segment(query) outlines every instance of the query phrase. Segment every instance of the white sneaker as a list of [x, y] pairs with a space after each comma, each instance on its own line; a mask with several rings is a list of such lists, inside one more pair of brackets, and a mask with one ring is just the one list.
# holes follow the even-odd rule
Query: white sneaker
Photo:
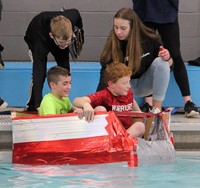
[[8, 103], [4, 101], [4, 100], [0, 98], [0, 110], [1, 110], [5, 109], [8, 105]]
[[154, 106], [150, 112], [156, 114], [161, 112], [161, 110], [159, 108], [155, 107]]

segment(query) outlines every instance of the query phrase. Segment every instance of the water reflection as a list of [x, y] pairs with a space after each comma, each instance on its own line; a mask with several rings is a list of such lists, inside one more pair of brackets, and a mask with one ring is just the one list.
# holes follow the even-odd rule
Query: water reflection
[[23, 165], [1, 164], [0, 167], [0, 177], [1, 187], [62, 187], [116, 187], [114, 188], [123, 187], [161, 187], [188, 187], [198, 187], [200, 183], [200, 177], [199, 179], [200, 169], [200, 156], [181, 155], [177, 157], [177, 161], [175, 164], [140, 167], [128, 167], [126, 163], [118, 163], [98, 165], [82, 165], [72, 166], [68, 165], [52, 166], [37, 166]]

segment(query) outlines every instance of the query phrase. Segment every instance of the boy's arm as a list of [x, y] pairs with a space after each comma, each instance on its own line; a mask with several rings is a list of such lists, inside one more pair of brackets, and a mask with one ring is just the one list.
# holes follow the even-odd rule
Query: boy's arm
[[88, 103], [90, 106], [91, 101], [89, 97], [85, 96], [83, 97], [78, 97], [74, 99], [73, 103], [75, 107], [84, 108], [85, 104], [87, 107]]
[[133, 111], [141, 111], [140, 107], [139, 106], [135, 100], [134, 98], [133, 101]]
[[91, 122], [89, 121], [93, 121], [94, 117], [94, 110], [91, 105], [91, 103], [90, 105], [91, 101], [89, 97], [85, 96], [83, 97], [79, 97], [75, 98], [73, 102], [75, 107], [82, 108], [83, 108], [84, 114], [86, 121]]

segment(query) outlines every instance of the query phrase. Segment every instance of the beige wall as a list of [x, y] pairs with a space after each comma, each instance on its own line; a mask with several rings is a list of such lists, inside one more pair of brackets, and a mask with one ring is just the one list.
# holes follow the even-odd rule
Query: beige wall
[[[101, 52], [107, 36], [111, 28], [112, 22], [112, 18], [115, 12], [122, 7], [132, 7], [132, 0], [33, 0], [2, 0], [4, 7], [2, 18], [0, 25], [0, 42], [4, 45], [5, 49], [3, 55], [4, 60], [11, 61], [25, 61], [29, 60], [27, 53], [27, 47], [23, 39], [23, 37], [29, 22], [38, 12], [49, 10], [60, 10], [63, 6], [67, 8], [77, 8], [81, 13], [83, 20], [85, 32], [85, 44], [81, 55], [79, 58], [80, 61], [98, 61]], [[181, 49], [184, 61], [194, 58], [200, 55], [200, 0], [194, 0], [190, 1], [186, 0], [180, 0], [180, 11], [179, 18], [181, 34]], [[50, 61], [52, 58], [50, 55]]]

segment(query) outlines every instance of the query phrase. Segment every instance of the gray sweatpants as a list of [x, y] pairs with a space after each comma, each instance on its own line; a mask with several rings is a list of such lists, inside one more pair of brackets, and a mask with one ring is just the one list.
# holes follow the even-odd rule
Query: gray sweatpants
[[164, 100], [167, 88], [169, 83], [170, 75], [170, 69], [169, 64], [168, 62], [163, 60], [159, 57], [157, 57], [152, 63], [148, 70], [139, 78], [137, 79], [131, 79], [131, 88], [133, 91], [135, 96], [141, 97], [145, 97], [152, 94], [153, 100], [162, 101]]

